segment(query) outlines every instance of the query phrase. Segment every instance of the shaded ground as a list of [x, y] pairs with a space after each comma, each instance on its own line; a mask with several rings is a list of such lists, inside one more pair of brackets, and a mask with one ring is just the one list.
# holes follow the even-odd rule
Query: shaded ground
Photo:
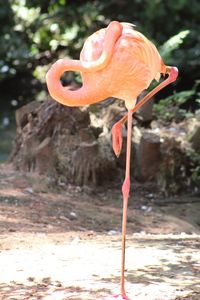
[[[119, 292], [120, 273], [121, 221], [121, 199], [120, 188], [114, 187], [96, 191], [88, 190], [84, 192], [79, 188], [63, 187], [55, 193], [47, 179], [35, 175], [30, 177], [13, 171], [8, 165], [0, 166], [0, 299], [20, 300], [25, 299], [61, 300], [68, 299], [98, 299]], [[137, 185], [137, 192], [133, 191], [129, 207], [126, 269], [127, 289], [130, 299], [152, 300], [193, 299], [200, 300], [200, 235], [199, 231], [200, 217], [200, 199], [184, 197], [164, 200], [149, 192], [149, 188]]]

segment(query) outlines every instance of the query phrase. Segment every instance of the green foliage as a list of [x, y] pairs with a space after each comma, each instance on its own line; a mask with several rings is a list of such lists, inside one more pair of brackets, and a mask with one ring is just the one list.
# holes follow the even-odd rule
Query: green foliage
[[174, 36], [173, 36], [168, 40], [160, 47], [159, 48], [159, 52], [164, 61], [172, 61], [173, 57], [173, 54], [174, 50], [179, 49], [181, 44], [185, 41], [184, 40], [190, 32], [190, 30], [185, 30], [180, 32]]
[[[158, 119], [162, 120], [166, 122], [179, 121], [183, 120], [185, 118], [193, 116], [193, 113], [191, 108], [190, 111], [187, 107], [191, 105], [186, 105], [189, 101], [190, 102], [194, 105], [192, 105], [193, 107], [196, 103], [196, 109], [200, 109], [200, 99], [196, 98], [196, 96], [200, 96], [200, 94], [197, 90], [200, 82], [198, 79], [195, 84], [191, 90], [185, 90], [178, 92], [174, 93], [174, 94], [169, 96], [164, 99], [162, 99], [156, 104], [154, 104], [154, 113], [157, 119]], [[184, 109], [184, 105], [185, 103], [185, 108]]]
[[77, 54], [82, 45], [86, 33], [91, 31], [92, 25], [99, 18], [98, 11], [95, 5], [88, 2], [82, 5], [68, 4], [66, 0], [54, 1], [44, 1], [41, 5], [41, 1], [19, 0], [10, 0], [2, 7], [0, 7], [0, 22], [1, 26], [0, 33], [0, 41], [1, 45], [0, 54], [0, 80], [4, 80], [9, 76], [15, 75], [19, 71], [27, 67], [27, 65], [36, 61], [38, 56], [43, 52], [49, 51], [51, 55], [59, 56], [59, 50], [64, 50], [64, 55]]
[[166, 98], [159, 101], [159, 103], [154, 105], [154, 112], [156, 116], [156, 118], [163, 120], [167, 122], [171, 122], [175, 117], [177, 115], [178, 111], [186, 114], [186, 112], [185, 110], [181, 110], [180, 105], [186, 102], [194, 93], [191, 89], [190, 91], [183, 91], [178, 93], [174, 93], [174, 94]]

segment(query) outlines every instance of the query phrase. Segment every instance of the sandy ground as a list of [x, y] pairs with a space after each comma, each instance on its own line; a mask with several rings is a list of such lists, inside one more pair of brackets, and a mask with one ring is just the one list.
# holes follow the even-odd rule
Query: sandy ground
[[[0, 166], [0, 299], [19, 300], [25, 299], [30, 300], [40, 299], [45, 300], [62, 300], [66, 299], [81, 300], [99, 299], [119, 293], [120, 284], [121, 230], [122, 203], [121, 199], [120, 188], [114, 187], [96, 191], [89, 190], [85, 191], [79, 188], [61, 186], [56, 192], [49, 184], [48, 180], [37, 175], [28, 176], [14, 171], [8, 166]], [[127, 293], [131, 300], [136, 299], [147, 300], [200, 299], [200, 198], [184, 196], [178, 198], [162, 199], [141, 186], [137, 186], [138, 192], [133, 191], [130, 200], [128, 219], [128, 226], [126, 260], [126, 283]]]

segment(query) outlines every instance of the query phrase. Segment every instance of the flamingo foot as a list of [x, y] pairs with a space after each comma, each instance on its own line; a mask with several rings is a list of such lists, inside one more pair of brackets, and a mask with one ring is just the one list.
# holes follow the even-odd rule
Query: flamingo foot
[[118, 300], [129, 300], [131, 299], [126, 296], [118, 295], [117, 295], [113, 297]]
[[114, 124], [112, 128], [112, 139], [113, 149], [116, 156], [119, 157], [120, 153], [121, 153], [122, 145], [122, 135], [121, 130], [122, 132], [122, 126], [121, 122], [118, 122]]
[[129, 300], [131, 299], [126, 296], [119, 295], [115, 295], [113, 296], [109, 296], [101, 300], [115, 300], [113, 299], [118, 300]]

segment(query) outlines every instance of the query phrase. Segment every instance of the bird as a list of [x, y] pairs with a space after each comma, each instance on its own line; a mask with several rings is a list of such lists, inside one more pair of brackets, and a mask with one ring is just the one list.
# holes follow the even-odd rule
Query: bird
[[[132, 114], [135, 112], [155, 94], [169, 84], [175, 81], [178, 75], [178, 69], [174, 66], [166, 66], [155, 45], [149, 39], [136, 29], [133, 24], [125, 22], [111, 21], [107, 27], [98, 30], [87, 38], [80, 53], [80, 59], [69, 59], [67, 58], [59, 59], [51, 66], [46, 75], [47, 88], [51, 97], [61, 104], [73, 107], [89, 105], [102, 101], [109, 97], [113, 97], [123, 100], [128, 113], [112, 126], [112, 141], [114, 153], [119, 157], [122, 147], [122, 126], [127, 120], [127, 136], [126, 155], [125, 178], [122, 186], [123, 204], [122, 227], [121, 275], [120, 294], [107, 299], [129, 300], [125, 287], [125, 260], [126, 238], [127, 216], [128, 202], [130, 191], [130, 175], [131, 153], [132, 125]], [[76, 71], [80, 72], [82, 80], [82, 86], [76, 90], [72, 90], [68, 87], [62, 85], [61, 76], [68, 71]], [[162, 74], [165, 78], [137, 104], [137, 98], [141, 93], [148, 88], [153, 80], [159, 80]]]

